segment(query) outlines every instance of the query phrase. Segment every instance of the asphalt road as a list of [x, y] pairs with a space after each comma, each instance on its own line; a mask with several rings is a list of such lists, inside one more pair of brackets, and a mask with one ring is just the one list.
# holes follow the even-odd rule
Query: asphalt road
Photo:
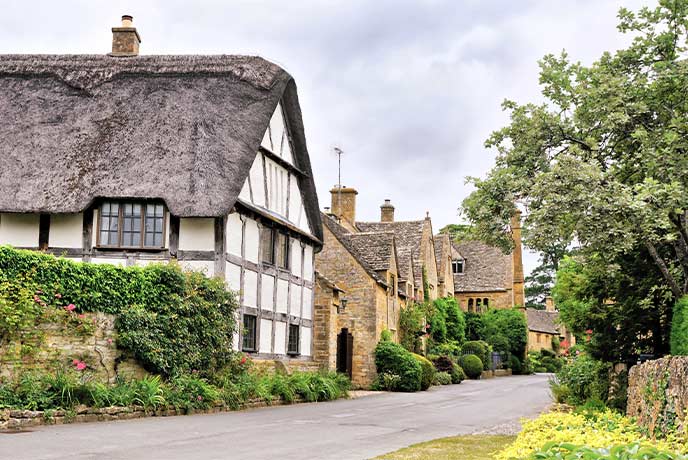
[[520, 417], [538, 415], [550, 402], [546, 375], [505, 377], [481, 381], [468, 381], [459, 385], [433, 387], [430, 391], [412, 394], [396, 393], [383, 393], [352, 400], [283, 406], [228, 413], [43, 427], [27, 433], [0, 434], [0, 460], [94, 459], [103, 460], [163, 459], [168, 460], [185, 459], [273, 459], [365, 459], [422, 441], [448, 436], [495, 430], [516, 423]]

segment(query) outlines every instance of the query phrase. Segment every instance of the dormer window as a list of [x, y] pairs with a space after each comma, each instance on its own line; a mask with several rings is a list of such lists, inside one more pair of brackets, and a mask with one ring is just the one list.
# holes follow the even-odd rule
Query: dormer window
[[452, 261], [452, 270], [453, 274], [460, 274], [464, 273], [464, 260], [462, 259], [457, 259]]
[[164, 232], [166, 212], [164, 205], [159, 203], [151, 203], [131, 201], [104, 201], [99, 208], [98, 233], [97, 246], [103, 248], [134, 249], [162, 249], [164, 245]]

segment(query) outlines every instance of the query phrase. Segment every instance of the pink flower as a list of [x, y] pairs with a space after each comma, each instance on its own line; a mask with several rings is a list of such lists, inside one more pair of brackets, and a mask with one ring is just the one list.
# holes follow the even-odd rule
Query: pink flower
[[81, 319], [85, 318], [85, 315], [84, 314], [80, 314], [79, 313], [78, 318]]
[[72, 362], [73, 365], [77, 365], [80, 361], [77, 359], [73, 359]]
[[240, 362], [241, 365], [245, 364], [247, 361], [247, 360], [246, 356], [243, 356]]
[[87, 366], [85, 362], [81, 361], [76, 364], [76, 369], [81, 371], [85, 369], [86, 369]]
[[58, 293], [56, 295], [55, 293], [55, 298], [60, 299], [62, 298], [62, 295]]
[[40, 303], [41, 301], [40, 297], [37, 295], [34, 296], [34, 300], [36, 303]]
[[200, 395], [198, 395], [197, 398], [198, 401], [202, 401], [203, 399], [204, 398]]
[[73, 304], [70, 304], [66, 306], [65, 305], [64, 309], [70, 312], [75, 310], [76, 308], [77, 307]]
[[109, 339], [108, 337], [107, 342], [110, 346], [113, 342], [114, 341], [110, 338]]

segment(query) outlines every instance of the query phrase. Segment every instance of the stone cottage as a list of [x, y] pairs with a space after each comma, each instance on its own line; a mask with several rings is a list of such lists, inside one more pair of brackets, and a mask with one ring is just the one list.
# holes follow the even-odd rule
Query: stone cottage
[[315, 256], [317, 270], [315, 312], [315, 356], [326, 368], [348, 373], [357, 387], [368, 387], [376, 377], [374, 351], [383, 330], [389, 330], [393, 340], [398, 341], [399, 312], [409, 301], [422, 301], [425, 294], [423, 287], [424, 272], [430, 298], [436, 298], [439, 290], [436, 255], [430, 217], [419, 221], [394, 222], [394, 208], [387, 199], [381, 207], [381, 222], [359, 222], [355, 220], [356, 190], [345, 187], [336, 187], [331, 191], [332, 207], [323, 215], [324, 231], [324, 249]]
[[454, 295], [462, 310], [469, 312], [485, 312], [489, 307], [496, 308], [511, 308], [517, 306], [523, 307], [525, 304], [520, 221], [520, 213], [516, 213], [512, 221], [512, 236], [514, 240], [514, 249], [511, 254], [504, 254], [500, 249], [475, 240], [468, 240], [457, 243], [452, 243], [452, 267], [454, 286]]
[[576, 338], [559, 320], [559, 313], [556, 309], [552, 297], [547, 297], [545, 302], [546, 308], [542, 310], [531, 308], [526, 308], [526, 315], [528, 330], [528, 351], [539, 351], [543, 349], [552, 350], [552, 342], [555, 338], [568, 347], [576, 345]]
[[106, 55], [0, 55], [0, 233], [0, 244], [44, 251], [76, 260], [126, 265], [138, 265], [175, 260], [187, 268], [224, 278], [239, 294], [241, 327], [235, 346], [259, 358], [311, 361], [312, 349], [314, 281], [314, 254], [321, 248], [322, 226], [295, 82], [287, 72], [262, 58], [245, 56], [138, 56], [140, 37], [129, 16], [122, 17], [122, 26], [113, 28], [112, 52]]

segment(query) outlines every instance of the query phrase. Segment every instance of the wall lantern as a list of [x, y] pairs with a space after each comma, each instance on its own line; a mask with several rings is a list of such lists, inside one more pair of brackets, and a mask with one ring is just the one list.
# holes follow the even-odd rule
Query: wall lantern
[[337, 313], [340, 314], [344, 313], [346, 309], [346, 304], [347, 306], [348, 299], [344, 298], [342, 298], [337, 306]]

